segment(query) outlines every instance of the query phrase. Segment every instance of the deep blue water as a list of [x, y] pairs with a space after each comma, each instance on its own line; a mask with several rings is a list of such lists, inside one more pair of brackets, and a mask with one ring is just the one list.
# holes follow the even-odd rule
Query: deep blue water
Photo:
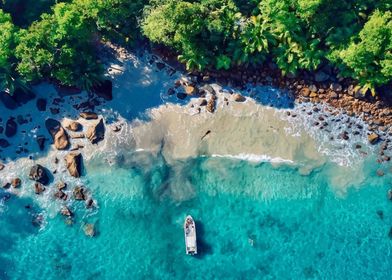
[[[86, 210], [83, 203], [73, 203], [72, 208], [76, 213], [73, 226], [67, 225], [63, 216], [47, 217], [45, 226], [39, 230], [30, 223], [35, 214], [43, 211], [31, 201], [13, 197], [2, 204], [0, 218], [0, 279], [183, 279], [187, 277], [191, 279], [390, 279], [392, 271], [392, 240], [387, 236], [392, 223], [392, 204], [386, 197], [390, 175], [380, 178], [373, 177], [375, 167], [369, 162], [366, 181], [349, 189], [346, 195], [338, 195], [328, 179], [328, 165], [306, 176], [300, 175], [296, 169], [287, 166], [273, 167], [269, 163], [253, 164], [244, 161], [215, 158], [194, 159], [167, 166], [162, 160], [153, 158], [154, 164], [137, 164], [133, 161], [121, 162], [109, 168], [98, 161], [86, 166], [87, 174], [84, 183], [93, 194], [99, 205], [98, 210]], [[182, 224], [187, 213], [193, 215], [197, 222], [199, 255], [195, 257], [185, 255]], [[96, 237], [90, 238], [83, 234], [83, 223], [95, 223], [98, 233]], [[26, 204], [33, 205], [31, 209], [24, 208]]]

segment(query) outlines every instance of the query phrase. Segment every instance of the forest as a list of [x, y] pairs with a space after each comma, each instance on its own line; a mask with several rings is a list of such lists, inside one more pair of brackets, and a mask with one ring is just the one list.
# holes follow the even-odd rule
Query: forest
[[0, 0], [0, 89], [12, 95], [16, 88], [22, 88], [41, 80], [49, 80], [68, 86], [76, 86], [87, 90], [102, 80], [104, 69], [99, 59], [98, 47], [101, 42], [110, 41], [131, 49], [138, 40], [147, 40], [150, 44], [166, 47], [178, 56], [178, 60], [186, 65], [189, 70], [223, 69], [228, 70], [234, 67], [260, 67], [267, 61], [273, 61], [284, 75], [290, 74], [294, 75], [300, 71], [314, 71], [327, 64], [338, 69], [341, 77], [352, 79], [361, 87], [375, 94], [379, 87], [392, 84], [392, 1], [388, 0], [189, 0], [76, 0], [69, 1], [43, 0], [30, 1], [24, 0]]

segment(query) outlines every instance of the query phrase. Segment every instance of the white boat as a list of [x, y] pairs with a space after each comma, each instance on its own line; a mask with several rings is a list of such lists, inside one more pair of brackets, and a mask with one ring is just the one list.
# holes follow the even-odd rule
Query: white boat
[[197, 249], [196, 232], [196, 228], [195, 223], [193, 219], [190, 215], [188, 215], [185, 220], [184, 225], [185, 242], [186, 248], [186, 254], [193, 255], [197, 254]]

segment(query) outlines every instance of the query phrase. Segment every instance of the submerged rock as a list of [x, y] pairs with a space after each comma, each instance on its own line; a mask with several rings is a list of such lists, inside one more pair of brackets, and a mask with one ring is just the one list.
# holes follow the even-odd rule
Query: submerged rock
[[74, 177], [78, 178], [81, 176], [81, 172], [82, 156], [80, 153], [68, 153], [70, 154], [66, 155], [64, 159], [65, 159], [67, 169], [70, 175]]
[[9, 118], [6, 123], [5, 134], [7, 137], [12, 137], [17, 133], [17, 129], [18, 125], [17, 124], [13, 118]]
[[38, 110], [41, 111], [46, 111], [47, 101], [47, 100], [43, 98], [38, 98], [40, 99], [37, 99], [36, 105]]
[[93, 125], [89, 127], [86, 133], [86, 136], [88, 139], [92, 144], [96, 144], [104, 139], [105, 133], [105, 127], [103, 121], [103, 119], [100, 119], [100, 121]]
[[94, 224], [86, 224], [84, 227], [84, 232], [86, 236], [90, 237], [94, 237], [96, 235], [95, 226]]
[[392, 189], [389, 189], [387, 193], [387, 195], [388, 199], [392, 201]]
[[29, 178], [30, 179], [40, 183], [44, 185], [47, 185], [49, 182], [49, 177], [45, 168], [38, 164], [36, 164], [30, 169]]
[[1, 163], [0, 164], [0, 171], [2, 171], [5, 167], [5, 165]]
[[59, 150], [63, 150], [67, 149], [69, 145], [69, 141], [67, 133], [61, 125], [61, 123], [56, 120], [50, 118], [46, 120], [45, 125], [46, 127], [53, 139], [55, 147]]
[[10, 146], [10, 143], [5, 139], [0, 139], [0, 147], [2, 148], [6, 148]]

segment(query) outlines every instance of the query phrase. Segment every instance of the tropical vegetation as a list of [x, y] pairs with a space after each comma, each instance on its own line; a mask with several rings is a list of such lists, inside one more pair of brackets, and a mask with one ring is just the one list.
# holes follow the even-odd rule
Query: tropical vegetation
[[264, 62], [274, 62], [284, 75], [297, 73], [301, 71], [314, 71], [328, 64], [339, 70], [339, 75], [356, 80], [361, 87], [374, 91], [380, 86], [392, 84], [392, 2], [388, 0], [182, 0], [70, 0], [63, 1], [49, 0], [1, 0], [0, 5], [0, 86], [10, 91], [23, 80], [30, 82], [45, 79], [52, 80], [65, 85], [82, 87], [88, 90], [102, 79], [103, 68], [99, 60], [98, 47], [102, 41], [111, 41], [128, 47], [139, 40], [147, 39], [150, 43], [169, 48], [178, 55], [178, 59], [189, 69], [228, 69], [239, 66], [261, 67]]

